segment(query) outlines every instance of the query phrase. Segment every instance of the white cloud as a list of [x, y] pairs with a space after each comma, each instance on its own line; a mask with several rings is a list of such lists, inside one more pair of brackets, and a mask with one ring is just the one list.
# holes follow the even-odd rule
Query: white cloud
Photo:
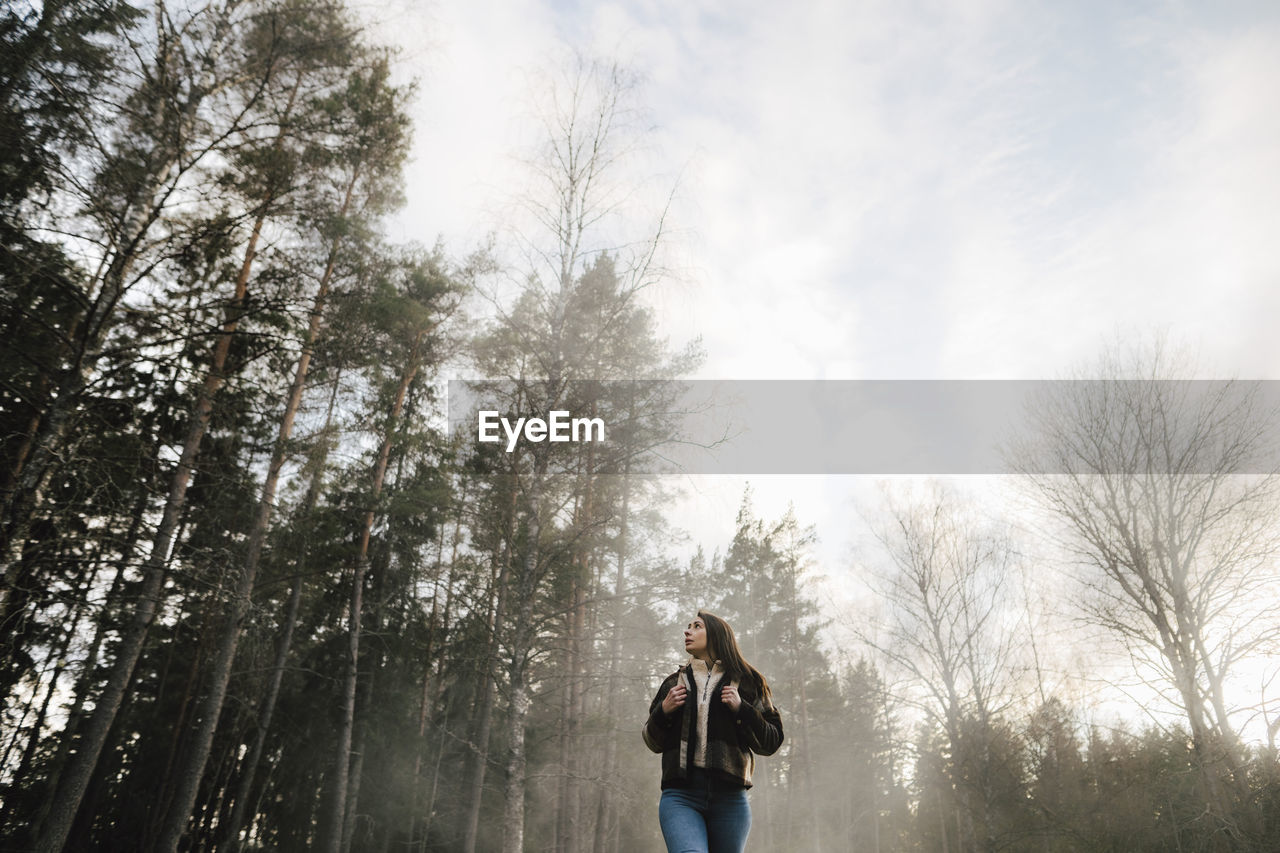
[[[948, 361], [965, 366], [967, 375], [1055, 376], [1073, 363], [1090, 360], [1102, 340], [1115, 329], [1168, 329], [1174, 339], [1200, 348], [1211, 372], [1267, 377], [1280, 368], [1280, 352], [1263, 316], [1274, 314], [1280, 255], [1273, 237], [1280, 225], [1280, 121], [1269, 105], [1280, 73], [1280, 32], [1270, 29], [1209, 38], [1190, 32], [1150, 50], [1153, 57], [1169, 54], [1175, 59], [1161, 66], [1164, 87], [1130, 103], [1131, 112], [1097, 135], [1116, 138], [1116, 150], [1080, 165], [1066, 196], [1037, 209], [995, 209], [990, 215], [974, 217], [960, 231], [963, 246], [947, 278], [955, 322], [948, 330]], [[1033, 185], [1022, 196], [1035, 198]]]
[[1280, 36], [1275, 28], [1187, 19], [1157, 7], [1143, 15], [1006, 4], [695, 4], [638, 0], [571, 9], [536, 3], [441, 3], [429, 25], [440, 48], [416, 53], [427, 64], [403, 231], [424, 240], [478, 241], [515, 180], [510, 155], [518, 149], [526, 70], [545, 64], [563, 36], [620, 54], [648, 77], [645, 95], [661, 144], [651, 160], [671, 174], [687, 165], [677, 217], [679, 263], [690, 279], [654, 296], [675, 341], [702, 334], [709, 354], [705, 375], [741, 377], [1052, 376], [1088, 356], [1114, 328], [1168, 328], [1232, 372], [1266, 376], [1280, 367], [1280, 347], [1270, 329], [1280, 254], [1273, 246], [1280, 206], [1280, 115], [1271, 106], [1280, 71]]

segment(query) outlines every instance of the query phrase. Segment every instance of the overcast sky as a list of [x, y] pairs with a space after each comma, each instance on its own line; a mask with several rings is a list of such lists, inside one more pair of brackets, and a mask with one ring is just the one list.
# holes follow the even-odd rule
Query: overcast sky
[[[1053, 378], [1095, 358], [1105, 342], [1162, 333], [1198, 352], [1200, 377], [1280, 377], [1280, 4], [1145, 2], [697, 2], [666, 0], [606, 3], [517, 0], [443, 0], [376, 11], [406, 49], [403, 68], [421, 80], [415, 147], [399, 234], [462, 252], [482, 239], [512, 188], [512, 158], [528, 125], [528, 76], [568, 46], [618, 57], [643, 75], [642, 99], [655, 129], [648, 157], [656, 173], [682, 177], [674, 219], [680, 276], [651, 296], [675, 345], [701, 335], [708, 357], [699, 376], [720, 378]], [[854, 478], [757, 478], [757, 504], [770, 516], [794, 499], [799, 517], [818, 526], [824, 570], [846, 572], [857, 535], [849, 498], [869, 485]], [[680, 519], [710, 547], [728, 542], [743, 480], [706, 477], [692, 483]]]
[[656, 297], [673, 341], [701, 334], [709, 355], [702, 375], [727, 378], [1036, 378], [1059, 376], [1110, 337], [1159, 328], [1199, 349], [1205, 375], [1280, 376], [1280, 288], [1280, 4], [1057, 2], [566, 3], [448, 0], [392, 16], [408, 69], [422, 80], [403, 234], [430, 242], [439, 233], [455, 251], [493, 227], [527, 116], [528, 76], [566, 44], [620, 57], [645, 77], [642, 97], [655, 127], [655, 169], [683, 173], [677, 216], [683, 275]]

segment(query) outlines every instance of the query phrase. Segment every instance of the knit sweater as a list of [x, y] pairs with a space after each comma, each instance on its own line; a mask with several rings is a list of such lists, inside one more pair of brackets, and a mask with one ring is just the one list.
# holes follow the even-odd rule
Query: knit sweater
[[[664, 680], [650, 706], [650, 712], [643, 731], [643, 740], [652, 752], [662, 753], [662, 789], [686, 786], [691, 767], [704, 766], [714, 782], [731, 787], [751, 788], [755, 754], [771, 755], [781, 746], [783, 739], [781, 719], [776, 709], [765, 704], [752, 685], [744, 684], [739, 687], [742, 701], [736, 714], [724, 703], [714, 685], [703, 702], [699, 702], [699, 685], [691, 666], [685, 665]], [[684, 705], [669, 717], [662, 709], [662, 701], [678, 680], [683, 682], [689, 691]], [[705, 738], [699, 743], [698, 709], [700, 704], [706, 707]], [[701, 766], [695, 761], [698, 754], [706, 756]]]
[[718, 694], [725, 671], [718, 660], [709, 666], [705, 660], [695, 658], [689, 664], [697, 689], [695, 694], [697, 698], [695, 719], [696, 725], [696, 734], [692, 766], [706, 768], [707, 739], [706, 735], [709, 717], [710, 701], [712, 697]]

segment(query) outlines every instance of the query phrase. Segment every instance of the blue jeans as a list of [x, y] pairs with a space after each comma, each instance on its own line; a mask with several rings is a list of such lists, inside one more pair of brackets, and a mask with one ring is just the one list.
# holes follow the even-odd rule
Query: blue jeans
[[746, 790], [717, 788], [704, 771], [696, 768], [692, 772], [689, 788], [669, 788], [663, 791], [659, 806], [659, 818], [668, 853], [743, 853], [751, 822], [751, 814]]

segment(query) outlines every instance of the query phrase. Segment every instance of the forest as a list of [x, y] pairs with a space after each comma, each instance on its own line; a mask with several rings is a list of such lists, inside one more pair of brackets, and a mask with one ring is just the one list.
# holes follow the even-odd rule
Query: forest
[[[354, 9], [334, 0], [52, 0], [6, 4], [0, 15], [0, 762], [0, 851], [659, 851], [659, 766], [639, 735], [657, 685], [682, 662], [676, 643], [691, 613], [704, 606], [734, 624], [746, 657], [768, 677], [788, 735], [780, 752], [757, 763], [751, 849], [806, 851], [1272, 851], [1280, 849], [1280, 708], [1266, 704], [1280, 632], [1275, 605], [1279, 480], [1249, 467], [1270, 434], [1247, 394], [1189, 398], [1166, 381], [1166, 356], [1104, 357], [1104, 377], [1154, 380], [1047, 399], [1017, 484], [1074, 568], [1067, 590], [1026, 588], [1052, 575], [1027, 565], [1021, 528], [942, 481], [888, 489], [870, 514], [876, 542], [849, 567], [817, 564], [814, 529], [792, 513], [769, 519], [744, 493], [731, 538], [687, 556], [665, 510], [677, 485], [647, 468], [649, 453], [679, 431], [663, 381], [696, 375], [702, 349], [666, 340], [646, 297], [664, 281], [665, 215], [631, 214], [641, 90], [635, 75], [612, 60], [578, 57], [551, 73], [514, 227], [481, 248], [394, 242], [386, 222], [404, 201], [406, 167], [416, 86]], [[609, 423], [607, 442], [470, 443], [446, 430], [445, 382], [460, 378], [502, 380], [509, 414], [571, 411]], [[1047, 599], [1160, 696], [1162, 713], [1105, 714], [1053, 664], [1063, 637], [1048, 630]], [[864, 607], [832, 613], [818, 576], [855, 576]]]

